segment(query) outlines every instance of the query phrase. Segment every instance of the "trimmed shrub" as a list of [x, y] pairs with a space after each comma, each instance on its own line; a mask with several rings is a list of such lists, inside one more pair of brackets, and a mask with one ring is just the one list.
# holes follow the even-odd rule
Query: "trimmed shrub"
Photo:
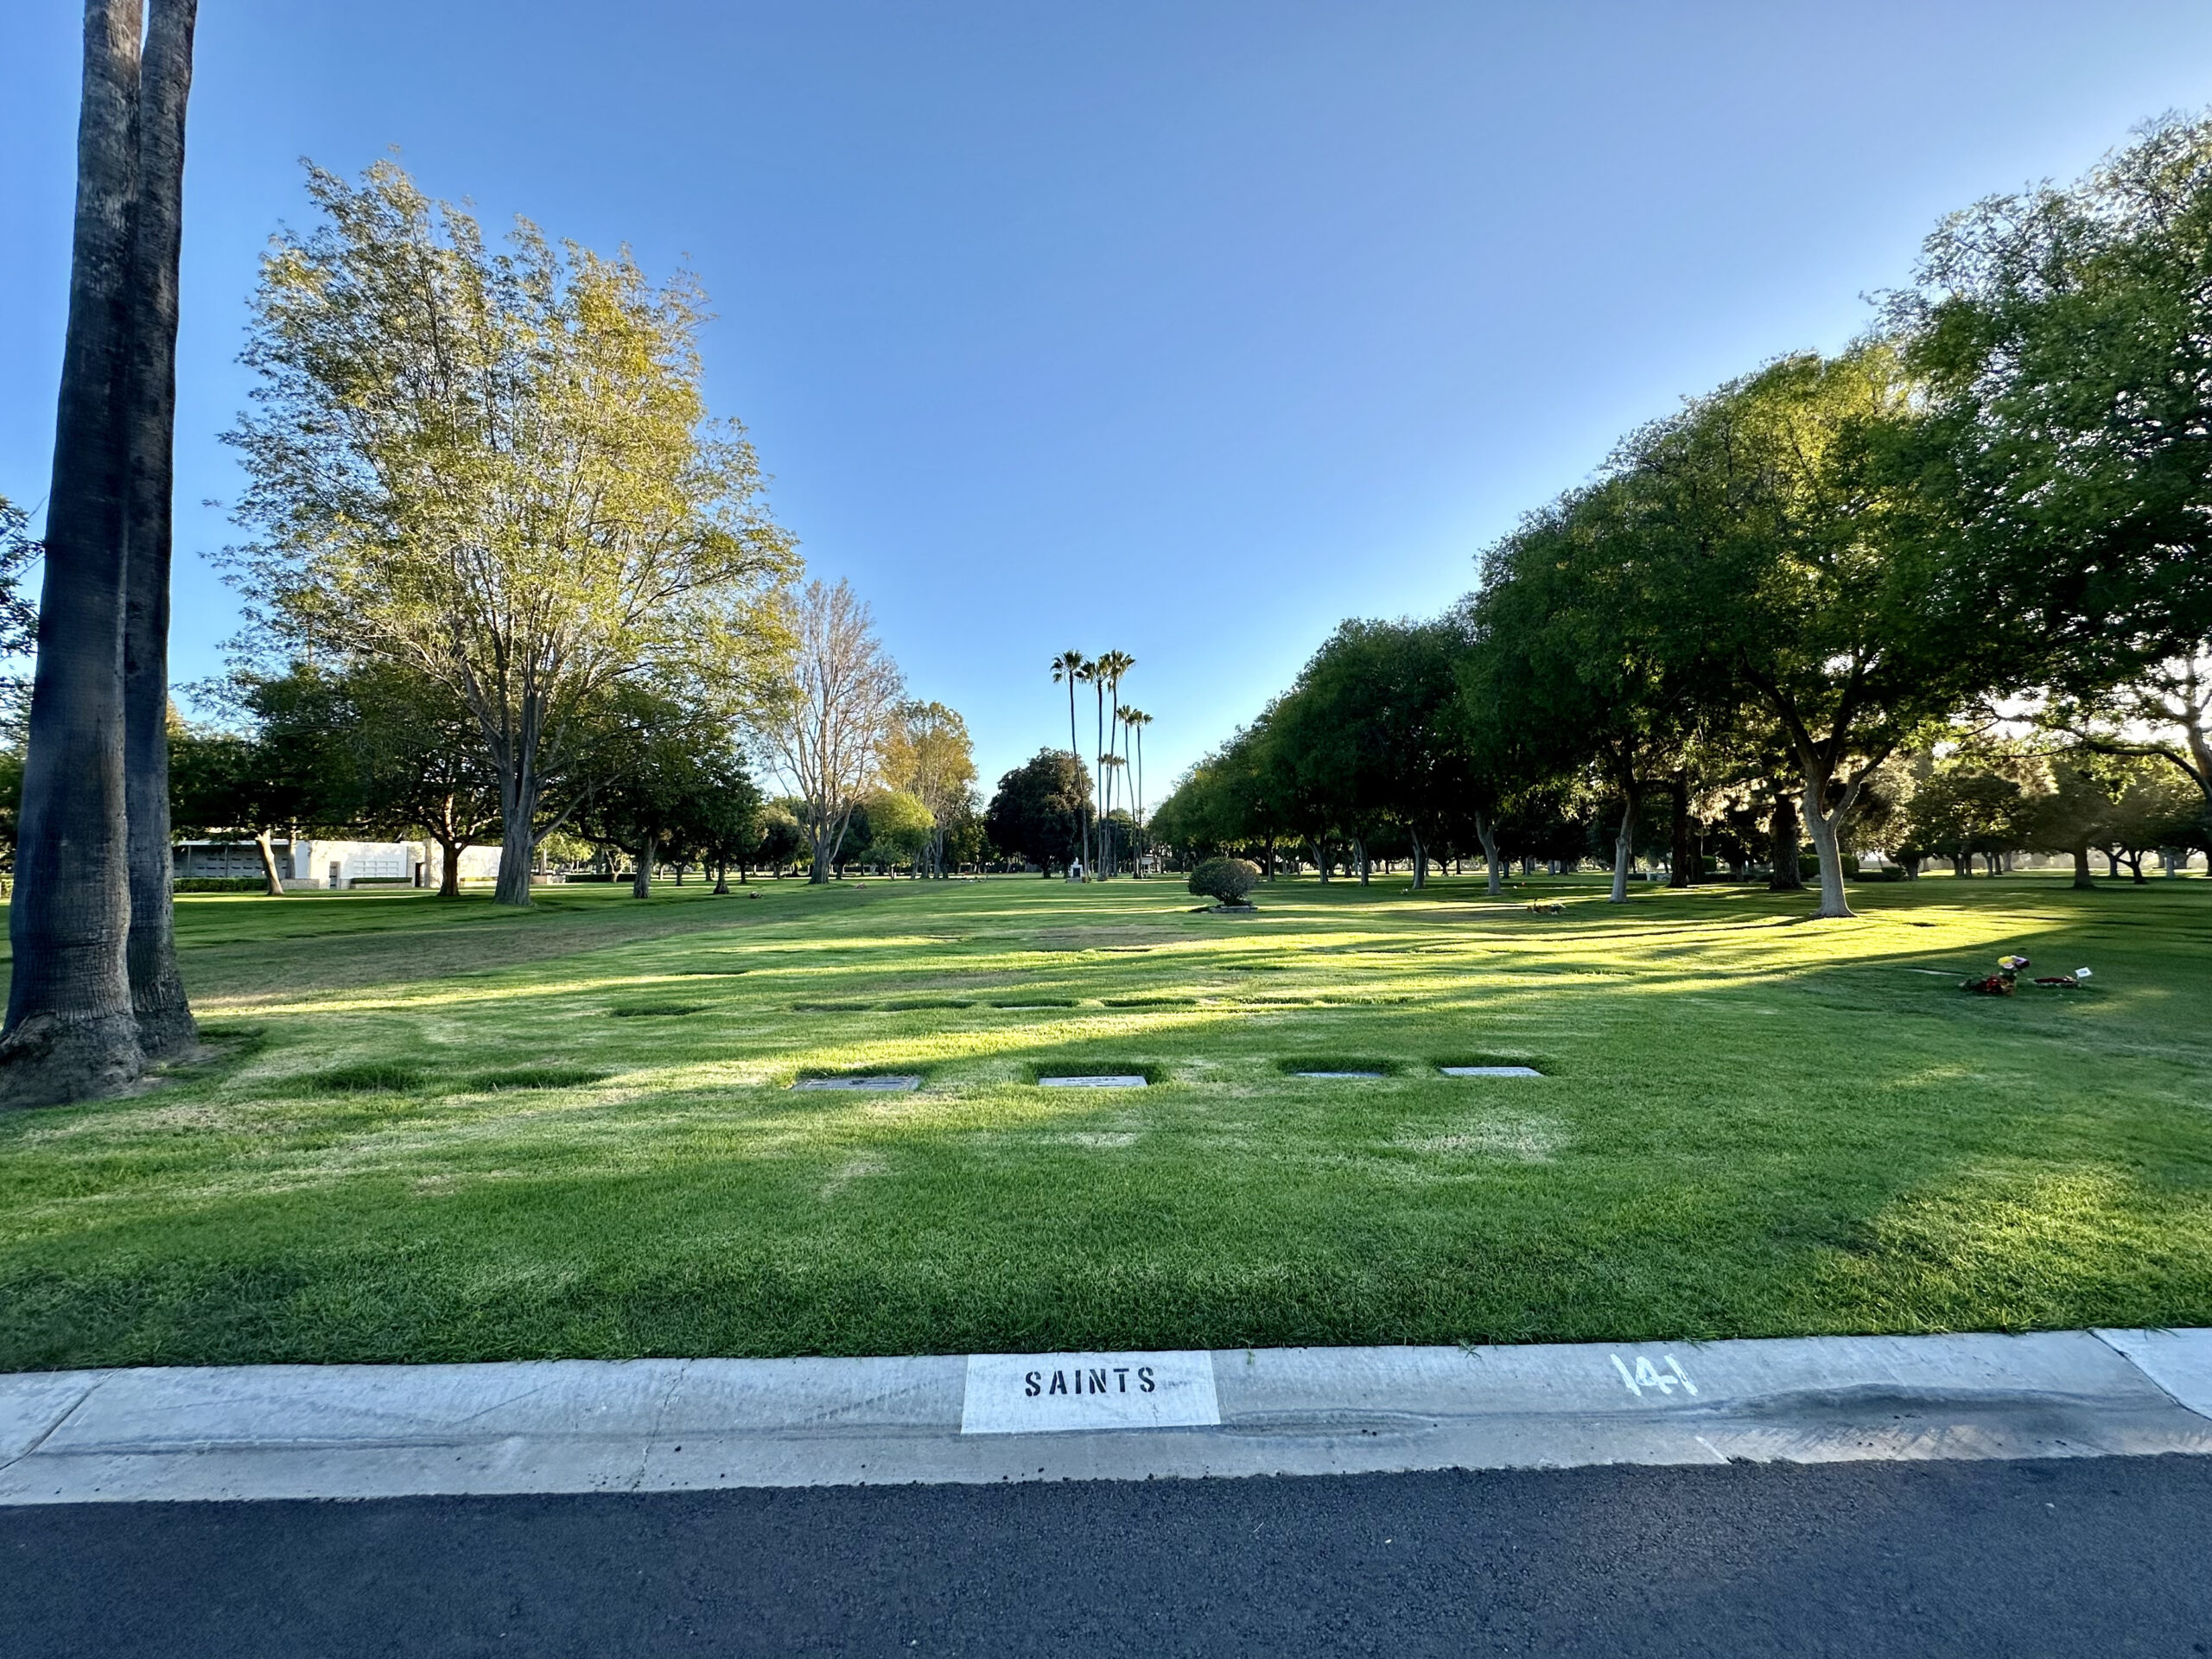
[[1187, 887], [1192, 894], [1212, 898], [1224, 906], [1245, 903], [1249, 894], [1262, 878], [1258, 867], [1248, 860], [1217, 856], [1200, 861], [1189, 878]]
[[260, 893], [265, 891], [266, 882], [263, 876], [247, 877], [194, 877], [177, 878], [173, 882], [173, 891], [179, 893]]

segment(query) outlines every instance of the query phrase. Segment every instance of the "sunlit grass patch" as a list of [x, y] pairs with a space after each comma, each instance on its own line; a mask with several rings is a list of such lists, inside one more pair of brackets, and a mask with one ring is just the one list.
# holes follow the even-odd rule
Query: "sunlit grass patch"
[[[2212, 882], [2072, 894], [2060, 880], [1929, 880], [1860, 893], [1863, 922], [1802, 925], [1805, 900], [1745, 890], [1640, 891], [1616, 909], [1596, 879], [1526, 879], [1504, 902], [1448, 877], [1418, 896], [1395, 883], [1277, 882], [1257, 918], [1186, 915], [1179, 883], [873, 883], [835, 899], [787, 881], [741, 905], [684, 893], [559, 893], [527, 916], [419, 895], [180, 901], [180, 947], [216, 1057], [168, 1069], [144, 1096], [0, 1119], [0, 1367], [111, 1363], [1571, 1339], [2212, 1320]], [[2010, 952], [2094, 973], [2096, 995], [1967, 998], [1946, 977]], [[800, 1077], [921, 1075], [916, 1091], [793, 1090]], [[1436, 1064], [1530, 1065], [1541, 1084], [1444, 1077]], [[1146, 1089], [1045, 1090], [1045, 1075], [1141, 1075]], [[691, 1017], [607, 1017], [653, 1002], [681, 1002]], [[1517, 906], [1551, 893], [1573, 913], [1545, 921]], [[1381, 1070], [1386, 1078], [1309, 1079], [1290, 1071]]]

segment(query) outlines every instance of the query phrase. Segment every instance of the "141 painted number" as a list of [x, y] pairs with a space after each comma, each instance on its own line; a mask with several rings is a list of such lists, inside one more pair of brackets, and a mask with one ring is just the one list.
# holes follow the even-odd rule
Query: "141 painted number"
[[1646, 1389], [1656, 1389], [1669, 1398], [1678, 1385], [1689, 1395], [1695, 1395], [1699, 1391], [1672, 1355], [1662, 1357], [1669, 1375], [1656, 1369], [1647, 1357], [1638, 1356], [1632, 1369], [1618, 1355], [1612, 1355], [1611, 1363], [1631, 1393], [1641, 1398]]

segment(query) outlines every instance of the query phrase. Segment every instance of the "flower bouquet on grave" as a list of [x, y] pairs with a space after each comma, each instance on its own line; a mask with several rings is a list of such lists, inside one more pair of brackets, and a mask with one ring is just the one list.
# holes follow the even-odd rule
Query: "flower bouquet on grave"
[[2030, 966], [2030, 959], [2023, 956], [2008, 955], [1999, 958], [1996, 973], [1980, 978], [1971, 978], [1961, 982], [1961, 988], [1972, 993], [1993, 995], [2010, 995], [2014, 994], [2016, 981], [2019, 971]]
[[2071, 975], [2036, 977], [2033, 982], [2040, 988], [2072, 989], [2082, 988], [2094, 975], [2087, 967], [2075, 969]]
[[1562, 901], [1534, 901], [1527, 905], [1526, 909], [1529, 913], [1547, 915], [1564, 915], [1567, 912], [1567, 906]]

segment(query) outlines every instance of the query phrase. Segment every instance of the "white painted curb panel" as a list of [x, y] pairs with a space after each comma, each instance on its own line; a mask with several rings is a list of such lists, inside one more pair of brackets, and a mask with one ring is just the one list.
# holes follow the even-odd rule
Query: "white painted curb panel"
[[969, 1379], [1015, 1363], [1017, 1357], [523, 1363], [480, 1365], [181, 1368], [0, 1376], [0, 1503], [679, 1490], [728, 1486], [1340, 1472], [1637, 1463], [2063, 1456], [2212, 1452], [2212, 1331], [1790, 1339], [1690, 1344], [1218, 1351], [1210, 1356], [1088, 1356], [1104, 1365], [1175, 1357], [1210, 1371], [1212, 1399], [1173, 1413], [1196, 1426], [961, 1433], [964, 1414], [983, 1408]]

